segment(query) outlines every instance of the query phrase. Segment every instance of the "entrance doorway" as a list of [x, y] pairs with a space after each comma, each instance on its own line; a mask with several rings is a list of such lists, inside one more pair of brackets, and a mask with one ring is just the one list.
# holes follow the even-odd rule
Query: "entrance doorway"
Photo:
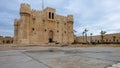
[[52, 38], [49, 38], [49, 41], [50, 43], [54, 41], [53, 40]]
[[53, 31], [51, 29], [49, 32], [49, 42], [52, 43], [53, 41]]

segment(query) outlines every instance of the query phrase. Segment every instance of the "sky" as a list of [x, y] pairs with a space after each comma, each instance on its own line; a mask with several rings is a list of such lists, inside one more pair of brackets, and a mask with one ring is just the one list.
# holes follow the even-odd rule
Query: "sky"
[[[120, 33], [120, 0], [44, 0], [44, 6], [47, 7], [51, 7], [56, 9], [56, 13], [60, 15], [67, 16], [68, 14], [72, 14], [74, 17], [74, 25], [75, 35], [80, 36], [81, 36], [84, 29], [88, 29], [88, 35], [90, 35], [90, 33], [93, 33], [93, 35], [99, 35], [101, 30], [105, 31], [108, 33], [106, 34], [115, 33]], [[20, 17], [19, 12], [20, 8], [20, 4], [22, 3], [26, 3], [30, 4], [32, 9], [41, 10], [42, 10], [42, 0], [0, 0], [0, 36], [14, 36], [14, 19], [19, 19]]]

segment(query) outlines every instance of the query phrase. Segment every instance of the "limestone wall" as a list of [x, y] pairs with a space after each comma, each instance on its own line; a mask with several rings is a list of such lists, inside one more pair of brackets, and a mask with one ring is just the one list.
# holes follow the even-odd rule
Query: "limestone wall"
[[[108, 34], [104, 35], [103, 42], [105, 42], [108, 43], [106, 42], [111, 43], [115, 43], [120, 42], [120, 33], [115, 33], [113, 34]], [[91, 36], [93, 37], [89, 36], [87, 37], [87, 41], [89, 42], [93, 41], [92, 42], [100, 43], [101, 41], [101, 36], [99, 35], [97, 36]], [[80, 43], [82, 42], [85, 42], [85, 38], [84, 36], [84, 41], [83, 40], [83, 36], [79, 36], [81, 37], [77, 37], [76, 41]], [[91, 40], [91, 38], [92, 38], [92, 39]]]
[[[74, 42], [73, 30], [73, 26], [74, 20], [72, 15], [64, 16], [63, 16], [56, 14], [56, 10], [53, 8], [48, 7], [44, 9], [41, 11], [32, 9], [32, 11], [30, 5], [26, 4], [21, 4], [20, 11], [20, 19], [14, 22], [15, 23], [14, 28], [15, 26], [15, 31], [14, 35], [15, 33], [14, 39], [16, 44], [44, 44], [53, 43], [68, 44], [68, 43], [70, 44]], [[17, 27], [16, 22], [20, 23], [19, 24]]]

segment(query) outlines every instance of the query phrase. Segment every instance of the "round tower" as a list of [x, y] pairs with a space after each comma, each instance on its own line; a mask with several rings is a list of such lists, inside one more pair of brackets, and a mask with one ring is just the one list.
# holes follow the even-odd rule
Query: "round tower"
[[28, 44], [29, 42], [29, 27], [30, 19], [31, 9], [29, 4], [23, 3], [22, 3], [20, 7], [20, 21], [21, 19], [20, 28], [20, 43], [24, 44]]
[[31, 9], [29, 4], [23, 3], [20, 5], [20, 15], [23, 14], [30, 14]]
[[67, 15], [67, 20], [68, 22], [72, 22], [73, 24], [73, 15]]
[[16, 18], [14, 21], [14, 26], [18, 26], [18, 20]]
[[16, 18], [14, 21], [14, 44], [17, 44], [18, 36], [18, 29], [19, 25], [18, 24], [18, 20]]
[[23, 23], [29, 23], [30, 13], [31, 15], [31, 9], [29, 4], [23, 3], [20, 5], [20, 16]]
[[73, 15], [68, 15], [67, 17], [68, 29], [68, 34], [69, 32], [68, 36], [69, 40], [68, 43], [73, 43], [74, 42], [74, 38], [73, 25], [74, 22]]

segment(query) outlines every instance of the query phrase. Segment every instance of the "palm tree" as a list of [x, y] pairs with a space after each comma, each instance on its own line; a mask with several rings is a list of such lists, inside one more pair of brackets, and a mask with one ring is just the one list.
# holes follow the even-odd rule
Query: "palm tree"
[[86, 29], [84, 30], [85, 34], [85, 40], [87, 44], [87, 34], [88, 30]]
[[72, 31], [76, 33], [78, 31], [74, 30]]
[[101, 42], [103, 43], [104, 36], [106, 33], [106, 31], [101, 30], [100, 35], [101, 33]]
[[92, 43], [92, 37], [93, 33], [90, 33], [91, 37], [90, 39], [91, 41], [90, 42]]
[[[77, 41], [76, 42], [77, 38], [74, 34], [75, 37], [74, 42], [75, 44]], [[72, 31], [75, 33], [78, 31], [74, 30]]]
[[82, 32], [83, 38], [83, 43], [84, 41], [84, 37], [85, 31]]

